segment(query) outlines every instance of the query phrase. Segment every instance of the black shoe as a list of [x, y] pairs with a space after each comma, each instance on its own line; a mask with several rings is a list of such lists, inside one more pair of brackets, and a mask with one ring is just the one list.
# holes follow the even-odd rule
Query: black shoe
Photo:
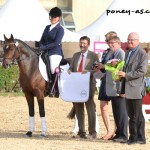
[[97, 138], [97, 134], [98, 133], [94, 132], [90, 134], [89, 133], [88, 138], [92, 139], [96, 139]]
[[144, 140], [138, 140], [137, 143], [140, 144], [146, 144], [146, 141]]
[[110, 139], [113, 140], [120, 138], [118, 137], [120, 136], [116, 135], [112, 138]]
[[127, 139], [121, 138], [117, 138], [113, 140], [114, 142], [127, 143]]
[[79, 132], [78, 135], [79, 133], [80, 138], [87, 139], [86, 132]]
[[80, 138], [87, 139], [87, 138], [86, 134], [80, 134], [80, 136], [79, 134]]
[[27, 137], [32, 137], [32, 132], [30, 131], [29, 130], [26, 134]]
[[73, 134], [72, 138], [80, 138], [87, 139], [86, 133], [82, 132], [84, 133]]
[[54, 96], [54, 97], [59, 98], [59, 93], [57, 91]]
[[127, 142], [128, 145], [132, 145], [137, 143], [137, 141], [129, 140]]

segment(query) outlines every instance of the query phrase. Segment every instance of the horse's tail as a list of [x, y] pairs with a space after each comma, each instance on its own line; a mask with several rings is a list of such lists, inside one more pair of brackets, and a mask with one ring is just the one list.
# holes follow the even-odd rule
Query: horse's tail
[[67, 118], [72, 119], [75, 117], [75, 107], [74, 104], [68, 115], [67, 114]]

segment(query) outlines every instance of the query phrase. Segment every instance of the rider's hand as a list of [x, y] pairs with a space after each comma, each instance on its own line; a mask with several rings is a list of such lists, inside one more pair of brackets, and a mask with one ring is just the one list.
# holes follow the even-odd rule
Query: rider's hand
[[67, 74], [71, 74], [71, 70], [66, 71], [69, 73]]
[[85, 74], [89, 71], [85, 71], [85, 70], [80, 73]]

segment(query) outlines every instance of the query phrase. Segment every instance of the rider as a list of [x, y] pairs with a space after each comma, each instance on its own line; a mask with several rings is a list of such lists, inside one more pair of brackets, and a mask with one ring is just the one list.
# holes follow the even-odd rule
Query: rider
[[[48, 52], [49, 59], [50, 60], [46, 62], [47, 64], [50, 63], [50, 68], [48, 67], [47, 68], [48, 73], [49, 81], [53, 81], [52, 82], [54, 85], [54, 81], [57, 74], [56, 71], [56, 67], [57, 69], [63, 57], [62, 46], [61, 42], [64, 35], [64, 30], [62, 26], [60, 25], [60, 21], [62, 14], [61, 9], [57, 7], [55, 7], [51, 9], [49, 13], [50, 25], [47, 25], [45, 28], [40, 41], [39, 44], [40, 49], [42, 49], [44, 51]], [[59, 97], [58, 85], [57, 80], [55, 86], [55, 91], [56, 91], [54, 95], [55, 97]], [[52, 96], [51, 93], [50, 91], [50, 96]], [[50, 74], [51, 72], [51, 75], [49, 75]]]

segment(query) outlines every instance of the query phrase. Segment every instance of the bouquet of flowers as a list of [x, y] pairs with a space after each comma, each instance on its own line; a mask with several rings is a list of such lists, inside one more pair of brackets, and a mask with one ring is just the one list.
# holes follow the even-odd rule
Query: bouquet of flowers
[[121, 79], [120, 78], [117, 74], [118, 71], [124, 66], [125, 62], [118, 59], [111, 59], [113, 60], [109, 60], [105, 65], [105, 70], [106, 70], [112, 73], [112, 79], [116, 81]]
[[150, 94], [150, 77], [149, 77], [145, 79], [146, 83], [146, 92]]

